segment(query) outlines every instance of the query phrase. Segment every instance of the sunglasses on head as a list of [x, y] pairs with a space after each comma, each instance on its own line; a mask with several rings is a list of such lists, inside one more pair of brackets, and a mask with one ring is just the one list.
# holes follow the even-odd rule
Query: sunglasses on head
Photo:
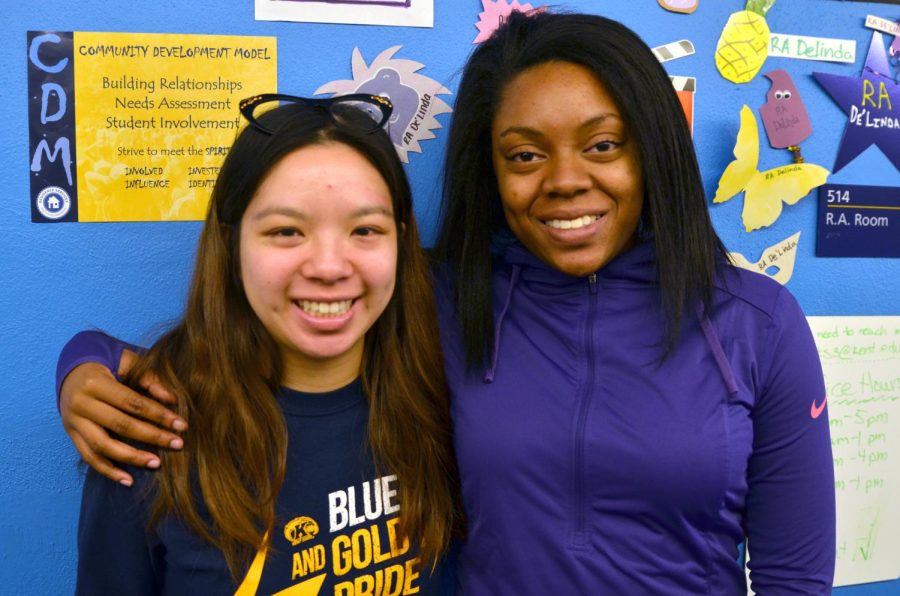
[[265, 134], [275, 133], [259, 121], [259, 117], [267, 111], [280, 105], [293, 104], [321, 110], [327, 113], [337, 126], [364, 133], [372, 133], [383, 127], [390, 117], [393, 109], [392, 103], [385, 97], [366, 94], [353, 94], [337, 96], [329, 98], [307, 98], [275, 93], [257, 95], [241, 100], [239, 106], [240, 111], [251, 127]]

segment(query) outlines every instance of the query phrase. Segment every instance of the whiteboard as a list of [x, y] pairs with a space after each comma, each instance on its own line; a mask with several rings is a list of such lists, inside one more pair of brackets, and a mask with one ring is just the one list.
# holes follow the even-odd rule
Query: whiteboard
[[825, 317], [808, 317], [824, 370], [835, 475], [835, 490], [837, 510], [837, 559], [834, 585], [839, 586], [900, 578], [900, 317], [857, 316], [853, 317], [829, 316]]

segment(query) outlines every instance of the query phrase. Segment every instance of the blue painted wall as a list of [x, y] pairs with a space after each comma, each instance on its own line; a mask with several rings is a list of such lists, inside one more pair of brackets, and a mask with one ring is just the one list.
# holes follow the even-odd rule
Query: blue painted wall
[[[0, 526], [0, 594], [58, 594], [72, 591], [76, 557], [75, 542], [81, 481], [75, 453], [59, 423], [53, 393], [53, 372], [59, 348], [77, 330], [93, 326], [137, 342], [152, 336], [159, 323], [179, 315], [200, 223], [82, 224], [37, 225], [30, 223], [25, 38], [27, 30], [103, 31], [261, 35], [278, 37], [280, 91], [309, 95], [326, 80], [350, 78], [350, 53], [357, 45], [367, 61], [389, 46], [403, 44], [397, 56], [425, 63], [423, 73], [456, 90], [461, 65], [471, 48], [480, 0], [436, 0], [434, 29], [254, 22], [252, 1], [172, 0], [124, 2], [43, 0], [39, 2], [0, 2], [0, 168], [4, 190], [0, 196]], [[637, 30], [651, 47], [684, 38], [694, 41], [697, 55], [668, 63], [670, 74], [697, 76], [695, 139], [708, 194], [713, 196], [718, 177], [730, 159], [742, 103], [756, 109], [763, 103], [769, 82], [760, 76], [747, 85], [736, 86], [719, 77], [713, 62], [714, 47], [728, 14], [743, 7], [743, 0], [701, 0], [698, 12], [688, 16], [664, 12], [654, 0], [573, 0], [567, 6], [615, 17]], [[762, 249], [802, 230], [798, 260], [790, 288], [810, 315], [900, 315], [900, 259], [821, 259], [814, 256], [816, 204], [812, 195], [786, 211], [771, 228], [749, 234], [742, 232], [739, 199], [712, 208], [713, 219], [727, 245], [756, 261]], [[768, 15], [769, 26], [776, 32], [856, 39], [858, 60], [853, 66], [770, 58], [764, 70], [782, 68], [790, 71], [812, 116], [814, 135], [802, 148], [808, 161], [832, 168], [846, 118], [809, 75], [813, 71], [858, 75], [871, 37], [862, 24], [867, 13], [900, 20], [900, 6], [827, 0], [781, 0]], [[408, 167], [417, 203], [417, 212], [428, 242], [434, 235], [440, 161], [446, 134], [440, 129], [435, 140], [423, 142], [423, 154], [412, 154]], [[900, 186], [900, 174], [877, 149], [871, 148], [830, 180], [843, 183]], [[900, 594], [900, 581], [837, 589], [840, 596]], [[769, 148], [762, 136], [761, 169], [788, 163], [787, 152]]]

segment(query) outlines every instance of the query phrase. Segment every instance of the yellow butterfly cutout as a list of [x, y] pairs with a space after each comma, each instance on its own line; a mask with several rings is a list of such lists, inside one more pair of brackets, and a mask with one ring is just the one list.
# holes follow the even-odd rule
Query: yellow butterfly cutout
[[733, 153], [736, 159], [727, 166], [720, 179], [713, 203], [723, 203], [743, 191], [745, 195], [742, 213], [742, 220], [747, 232], [771, 225], [777, 220], [782, 211], [782, 203], [793, 205], [815, 188], [825, 183], [830, 172], [821, 166], [807, 163], [792, 164], [775, 168], [762, 172], [758, 172], [759, 143], [758, 126], [754, 114], [748, 106], [744, 105], [741, 112], [741, 123]]

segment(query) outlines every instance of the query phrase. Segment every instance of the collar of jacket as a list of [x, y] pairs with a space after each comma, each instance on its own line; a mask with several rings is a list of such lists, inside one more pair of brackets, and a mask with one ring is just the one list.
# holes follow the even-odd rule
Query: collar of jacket
[[[483, 377], [484, 383], [492, 383], [495, 377], [499, 356], [503, 322], [513, 300], [515, 289], [519, 283], [541, 286], [541, 292], [547, 295], [558, 295], [576, 291], [582, 291], [590, 276], [584, 277], [571, 276], [555, 269], [534, 255], [520, 243], [516, 241], [511, 243], [504, 252], [503, 260], [510, 269], [509, 280], [501, 306], [494, 322], [494, 342], [489, 357], [489, 361]], [[601, 286], [622, 283], [632, 285], [655, 285], [657, 278], [655, 259], [655, 247], [651, 240], [640, 243], [619, 255], [596, 273], [593, 282]]]
[[[545, 284], [544, 293], [562, 293], [582, 290], [587, 278], [567, 275], [555, 269], [538, 258], [518, 242], [514, 242], [506, 249], [503, 259], [511, 269], [510, 280], [499, 314], [495, 320], [493, 349], [490, 355], [489, 365], [484, 373], [483, 382], [492, 383], [495, 377], [498, 362], [503, 321], [510, 306], [517, 283], [528, 283]], [[656, 285], [658, 281], [655, 246], [651, 237], [619, 255], [596, 272], [596, 283], [601, 286], [621, 283], [629, 285]], [[698, 302], [694, 310], [697, 320], [730, 394], [735, 394], [738, 390], [735, 377], [713, 324]]]
[[[641, 242], [620, 254], [596, 272], [596, 278], [601, 284], [619, 282], [642, 284], [656, 284], [658, 279], [655, 245], [651, 239]], [[546, 263], [532, 253], [519, 242], [514, 242], [506, 249], [502, 260], [509, 266], [520, 270], [519, 277], [522, 281], [549, 284], [563, 290], [573, 287], [583, 287], [587, 277], [572, 276], [561, 272]]]

